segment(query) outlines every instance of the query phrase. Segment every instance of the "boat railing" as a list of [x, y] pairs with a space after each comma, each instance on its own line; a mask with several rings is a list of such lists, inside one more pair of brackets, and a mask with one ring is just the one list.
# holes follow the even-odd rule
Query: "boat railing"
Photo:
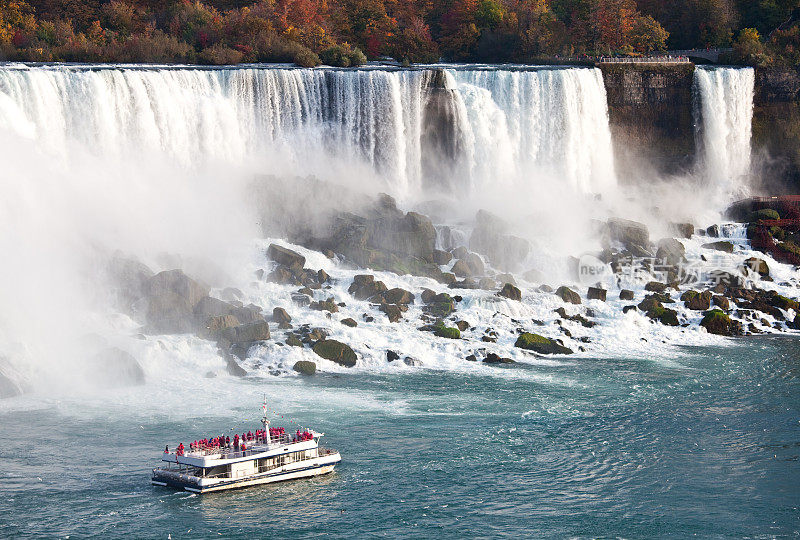
[[246, 448], [244, 451], [235, 449], [234, 445], [226, 446], [207, 446], [191, 449], [183, 455], [193, 457], [202, 457], [214, 455], [220, 456], [220, 459], [229, 459], [251, 455], [258, 450], [258, 452], [264, 451], [264, 445], [270, 445], [289, 444], [294, 442], [285, 434], [277, 437], [275, 436], [271, 437], [268, 444], [265, 439], [254, 439], [250, 441], [244, 441]]
[[[258, 466], [253, 474], [259, 474], [291, 464], [333, 455], [338, 451], [328, 448], [318, 447], [316, 455], [307, 456], [303, 450], [300, 459], [293, 459], [289, 462], [281, 460], [276, 460], [272, 465], [264, 465]], [[186, 473], [195, 472], [201, 468], [178, 464], [176, 468], [172, 469], [172, 465], [171, 461], [165, 468], [155, 470], [164, 470], [174, 473]], [[222, 479], [231, 479], [230, 471], [226, 471], [221, 473], [205, 475], [201, 478]], [[268, 459], [275, 459], [281, 456], [276, 456]]]

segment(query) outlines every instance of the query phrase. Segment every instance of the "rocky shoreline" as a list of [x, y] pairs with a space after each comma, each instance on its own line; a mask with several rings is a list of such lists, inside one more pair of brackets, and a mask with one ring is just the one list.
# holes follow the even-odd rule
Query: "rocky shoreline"
[[[142, 336], [190, 333], [215, 343], [229, 375], [248, 376], [246, 361], [259, 346], [304, 348], [314, 355], [294, 362], [290, 368], [304, 375], [313, 375], [323, 360], [348, 368], [357, 366], [363, 351], [347, 343], [340, 329], [358, 333], [360, 325], [376, 323], [407, 326], [444, 343], [469, 343], [462, 359], [500, 365], [516, 362], [507, 352], [549, 356], [591, 352], [596, 348], [590, 335], [577, 335], [634, 311], [662, 327], [703, 327], [708, 334], [740, 336], [800, 330], [798, 299], [775, 292], [768, 261], [777, 252], [768, 249], [763, 257], [744, 257], [736, 270], [710, 268], [708, 281], [692, 281], [686, 271], [688, 238], [701, 241], [700, 260], [708, 260], [714, 253], [733, 254], [734, 243], [721, 237], [723, 224], [701, 230], [688, 223], [671, 225], [676, 236], [652, 242], [646, 225], [613, 217], [597, 227], [603, 249], [594, 255], [611, 270], [605, 282], [621, 284], [621, 278], [633, 265], [643, 285], [638, 290], [595, 283], [585, 286], [578, 258], [571, 261], [575, 271], [575, 281], [551, 288], [542, 272], [523, 266], [532, 247], [526, 240], [508, 233], [509, 227], [501, 218], [482, 210], [477, 213], [467, 244], [443, 249], [442, 235], [449, 231], [421, 213], [400, 211], [391, 196], [380, 194], [359, 211], [326, 212], [327, 223], [317, 223], [319, 235], [308, 229], [284, 232], [298, 245], [322, 253], [335, 267], [353, 269], [352, 278], [343, 283], [321, 268], [308, 267], [306, 257], [292, 248], [272, 242], [263, 253], [264, 267], [255, 271], [254, 279], [281, 287], [289, 301], [275, 307], [243, 302], [244, 294], [237, 288], [212, 289], [177, 268], [156, 273], [133, 259], [115, 258], [107, 269], [115, 284], [116, 307], [141, 323]], [[556, 301], [552, 323], [506, 317], [514, 330], [504, 331], [484, 322], [468, 321], [462, 310], [466, 294], [476, 294], [486, 301], [533, 305]], [[765, 227], [763, 219], [774, 219], [779, 210], [759, 208], [753, 201], [735, 203], [727, 213], [746, 227], [748, 237], [755, 238]], [[122, 351], [106, 361], [132, 373], [132, 383], [144, 383], [143, 372], [134, 359]], [[413, 366], [425, 365], [426, 360], [389, 347], [380, 353], [388, 361]], [[404, 276], [409, 283], [424, 283], [428, 286], [391, 287], [367, 269]], [[793, 245], [797, 228], [782, 230], [767, 228], [784, 251]], [[617, 315], [598, 316], [598, 305], [617, 304]], [[312, 312], [324, 315], [327, 325], [305, 322]], [[20, 392], [10, 380], [2, 381], [5, 396]], [[351, 302], [359, 305], [360, 316], [349, 312]]]

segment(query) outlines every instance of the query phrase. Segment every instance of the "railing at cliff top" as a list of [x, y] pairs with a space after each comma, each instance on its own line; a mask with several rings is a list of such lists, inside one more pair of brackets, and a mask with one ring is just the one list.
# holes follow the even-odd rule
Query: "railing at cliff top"
[[657, 63], [661, 64], [668, 63], [680, 64], [687, 63], [691, 63], [688, 57], [682, 56], [674, 56], [668, 55], [666, 56], [632, 57], [600, 57], [595, 60], [597, 64], [608, 63]]

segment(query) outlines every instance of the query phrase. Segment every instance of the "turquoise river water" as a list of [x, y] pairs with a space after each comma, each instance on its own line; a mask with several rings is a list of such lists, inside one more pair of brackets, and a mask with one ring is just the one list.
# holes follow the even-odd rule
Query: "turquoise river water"
[[[512, 366], [488, 377], [430, 370], [234, 380], [186, 381], [186, 395], [164, 395], [158, 384], [86, 398], [20, 398], [2, 403], [0, 537], [256, 538], [326, 536], [332, 538], [373, 537], [461, 538], [466, 537], [797, 537], [800, 533], [800, 349], [795, 338], [767, 338], [741, 341], [728, 348], [684, 349], [673, 359], [578, 360], [554, 366]], [[290, 418], [325, 432], [324, 444], [340, 450], [344, 459], [333, 475], [314, 479], [200, 496], [150, 486], [149, 475], [163, 447], [225, 430], [256, 427], [262, 392]]]

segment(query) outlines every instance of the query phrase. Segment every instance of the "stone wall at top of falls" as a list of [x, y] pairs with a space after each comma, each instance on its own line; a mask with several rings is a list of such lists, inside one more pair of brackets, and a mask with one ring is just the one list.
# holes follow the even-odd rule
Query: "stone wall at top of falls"
[[609, 115], [618, 171], [622, 177], [639, 174], [642, 163], [649, 163], [660, 173], [674, 173], [690, 168], [695, 160], [695, 150], [693, 108], [693, 64], [659, 64], [607, 63], [598, 65], [603, 74], [608, 100]]

